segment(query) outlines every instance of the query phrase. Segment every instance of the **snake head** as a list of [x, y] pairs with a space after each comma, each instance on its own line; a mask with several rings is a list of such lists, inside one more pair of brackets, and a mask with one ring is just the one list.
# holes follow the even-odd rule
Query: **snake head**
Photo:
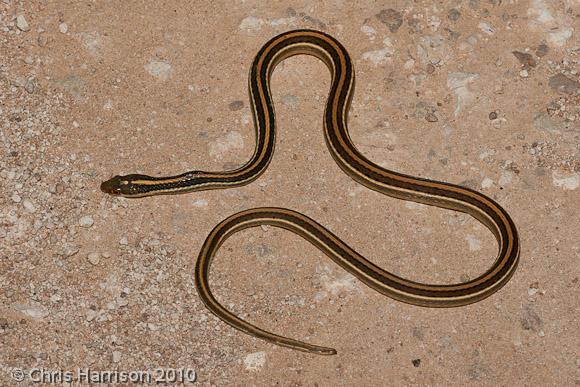
[[139, 175], [133, 174], [132, 175], [120, 176], [118, 175], [102, 183], [101, 184], [100, 188], [102, 192], [115, 196], [131, 197], [135, 197], [140, 196], [141, 193], [137, 186], [136, 187], [132, 182], [147, 177], [143, 175]]

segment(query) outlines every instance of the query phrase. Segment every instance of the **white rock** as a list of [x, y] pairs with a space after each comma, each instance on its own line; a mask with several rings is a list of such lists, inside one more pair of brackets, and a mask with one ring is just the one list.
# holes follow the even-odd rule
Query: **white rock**
[[119, 242], [119, 244], [124, 245], [124, 246], [128, 245], [128, 239], [126, 237], [122, 237]]
[[489, 178], [485, 177], [481, 184], [482, 188], [489, 188], [493, 186], [493, 180]]
[[355, 277], [349, 274], [346, 274], [341, 278], [328, 281], [324, 282], [323, 283], [324, 288], [329, 292], [334, 295], [336, 295], [344, 291], [353, 291], [357, 289], [357, 281]]
[[552, 172], [553, 185], [556, 187], [561, 187], [565, 190], [576, 190], [580, 185], [580, 174], [576, 173], [573, 173], [569, 175], [561, 173], [557, 171]]
[[215, 140], [209, 144], [209, 155], [214, 158], [221, 158], [226, 152], [231, 151], [242, 149], [244, 144], [242, 135], [236, 131], [230, 131], [225, 135]]
[[478, 26], [481, 31], [488, 35], [492, 35], [495, 33], [495, 29], [489, 24], [485, 22], [481, 21]]
[[24, 32], [26, 32], [30, 30], [30, 27], [24, 15], [18, 15], [16, 19], [16, 25], [18, 29]]
[[88, 261], [93, 265], [98, 265], [100, 261], [100, 253], [96, 252], [91, 252], [93, 253], [89, 253], [87, 257]]
[[13, 306], [15, 310], [17, 310], [29, 317], [36, 319], [41, 319], [48, 316], [49, 312], [40, 304], [35, 303], [30, 305], [26, 304], [16, 304]]
[[98, 313], [94, 310], [92, 309], [88, 309], [86, 313], [86, 320], [90, 322], [91, 321], [96, 317]]
[[290, 25], [294, 25], [296, 20], [297, 19], [293, 17], [290, 17], [286, 18], [280, 18], [271, 20], [270, 23], [271, 26]]
[[337, 295], [343, 292], [351, 292], [359, 289], [357, 285], [357, 281], [355, 277], [350, 274], [345, 274], [340, 278], [336, 278], [332, 273], [331, 267], [325, 264], [320, 264], [316, 270], [320, 276], [320, 282], [323, 286], [326, 293], [330, 293], [333, 295]]
[[375, 36], [377, 31], [372, 27], [367, 25], [363, 25], [360, 30], [366, 35], [368, 36], [370, 40], [374, 40]]
[[528, 288], [528, 296], [532, 297], [533, 296], [537, 294], [538, 293], [538, 289], [534, 288]]
[[477, 251], [481, 249], [481, 241], [476, 238], [472, 235], [468, 235], [465, 239], [467, 240], [469, 246], [469, 250], [472, 251]]
[[430, 27], [432, 31], [436, 32], [438, 31], [441, 24], [441, 19], [437, 16], [433, 15], [429, 17], [428, 21], [429, 27]]
[[547, 39], [550, 44], [560, 47], [565, 45], [568, 40], [572, 37], [574, 33], [574, 29], [571, 27], [564, 27], [557, 30], [549, 32], [547, 36]]
[[253, 371], [257, 371], [261, 369], [265, 364], [266, 360], [266, 353], [262, 351], [258, 352], [257, 352], [249, 354], [244, 358], [244, 365], [246, 370]]
[[424, 210], [429, 207], [428, 206], [424, 204], [416, 202], [410, 201], [405, 201], [405, 207], [412, 210]]
[[80, 226], [87, 228], [91, 227], [94, 223], [94, 221], [92, 217], [87, 215], [88, 216], [83, 216], [79, 221]]
[[529, 77], [529, 73], [526, 69], [522, 69], [519, 73], [520, 77], [524, 78], [528, 78]]
[[505, 186], [511, 183], [512, 179], [513, 179], [514, 173], [510, 171], [503, 171], [499, 179], [498, 184], [501, 186]]
[[375, 65], [379, 65], [387, 63], [390, 60], [394, 53], [394, 49], [390, 38], [386, 37], [383, 41], [383, 48], [377, 50], [369, 51], [363, 53], [362, 58], [365, 60], [369, 60]]
[[197, 199], [193, 202], [193, 206], [198, 208], [207, 207], [208, 205], [208, 204], [207, 200], [203, 199]]
[[112, 361], [115, 363], [119, 363], [121, 359], [122, 353], [118, 351], [113, 351], [112, 354]]
[[95, 32], [80, 32], [73, 35], [78, 39], [79, 39], [85, 48], [90, 54], [95, 55], [101, 50], [103, 44], [103, 38], [99, 33]]
[[36, 212], [36, 209], [34, 205], [30, 200], [26, 199], [22, 202], [22, 203], [24, 207], [28, 212], [32, 213]]
[[264, 20], [253, 16], [250, 16], [245, 18], [240, 22], [239, 29], [248, 31], [255, 30], [259, 30], [262, 26], [264, 24]]
[[58, 28], [61, 33], [66, 34], [68, 31], [68, 26], [67, 24], [63, 22], [64, 23], [60, 23]]
[[459, 112], [472, 103], [475, 97], [472, 92], [468, 89], [468, 85], [476, 79], [480, 77], [478, 73], [456, 72], [448, 74], [447, 83], [448, 88], [452, 90], [456, 96], [457, 100], [455, 106], [454, 114], [457, 116]]
[[165, 61], [153, 60], [144, 66], [145, 70], [151, 75], [161, 80], [167, 80], [171, 73], [172, 68], [171, 64]]
[[157, 325], [156, 325], [153, 323], [147, 323], [147, 326], [149, 330], [153, 331], [157, 331], [158, 329]]
[[12, 201], [16, 203], [20, 203], [22, 199], [21, 198], [18, 194], [18, 193], [15, 192], [11, 197]]
[[528, 10], [528, 14], [533, 22], [542, 24], [546, 24], [551, 23], [554, 19], [550, 11], [547, 6], [543, 0], [531, 0], [531, 6]]

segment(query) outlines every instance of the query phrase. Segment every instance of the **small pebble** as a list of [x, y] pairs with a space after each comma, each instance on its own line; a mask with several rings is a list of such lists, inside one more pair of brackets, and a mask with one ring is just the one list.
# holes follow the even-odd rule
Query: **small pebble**
[[488, 118], [489, 116], [489, 120], [494, 120], [498, 118], [498, 116], [496, 112], [495, 111], [491, 111], [493, 112], [490, 112]]
[[244, 365], [246, 370], [251, 371], [257, 371], [261, 369], [265, 365], [267, 357], [266, 352], [261, 351], [259, 352], [251, 353], [247, 355], [244, 359]]
[[93, 265], [98, 265], [100, 261], [100, 254], [96, 252], [91, 252], [93, 253], [89, 253], [87, 257], [88, 261]]
[[244, 106], [244, 102], [240, 100], [239, 100], [231, 102], [228, 106], [230, 111], [236, 111], [241, 110]]
[[157, 331], [158, 329], [158, 327], [153, 323], [147, 323], [147, 326], [149, 330], [153, 331]]
[[298, 98], [295, 95], [287, 94], [283, 96], [282, 95], [281, 100], [282, 104], [292, 106], [296, 106], [298, 102]]
[[118, 351], [113, 351], [112, 354], [112, 361], [115, 363], [119, 363], [121, 359], [122, 353]]
[[549, 47], [545, 44], [540, 44], [537, 48], [535, 52], [535, 53], [538, 57], [542, 57], [546, 55], [549, 51]]
[[438, 120], [437, 116], [433, 113], [428, 113], [427, 115], [426, 113], [425, 119], [429, 122], [437, 122]]
[[204, 199], [197, 199], [193, 202], [193, 206], [200, 208], [207, 207], [208, 205], [208, 201]]
[[521, 65], [527, 68], [531, 67], [535, 67], [537, 64], [535, 60], [531, 54], [523, 52], [517, 51], [512, 51], [512, 54], [517, 58]]
[[22, 199], [21, 198], [17, 193], [14, 193], [11, 198], [13, 202], [18, 203], [20, 203]]
[[79, 249], [80, 250], [78, 246], [71, 246], [69, 245], [64, 248], [63, 254], [67, 257], [71, 257], [78, 253]]
[[92, 309], [88, 309], [85, 316], [86, 320], [90, 322], [91, 321], [97, 316], [97, 312], [96, 311]]
[[29, 78], [31, 79], [28, 79], [25, 85], [25, 90], [30, 94], [32, 94], [34, 91], [36, 87], [35, 79], [33, 78]]
[[483, 189], [489, 188], [493, 186], [493, 180], [490, 180], [492, 179], [485, 177], [481, 184], [481, 185]]
[[450, 11], [449, 9], [448, 16], [447, 14], [449, 20], [453, 21], [457, 21], [460, 17], [461, 14], [460, 13], [457, 9], [453, 8]]
[[91, 227], [94, 223], [94, 221], [92, 217], [87, 215], [88, 216], [83, 216], [79, 221], [80, 226], [87, 228]]
[[558, 93], [572, 95], [571, 96], [580, 95], [580, 82], [574, 80], [568, 77], [563, 74], [557, 74], [549, 78], [549, 86]]
[[128, 245], [128, 239], [126, 237], [122, 237], [119, 242], [119, 244], [124, 245], [124, 246]]
[[421, 363], [421, 359], [415, 359], [411, 361], [413, 362], [412, 363], [414, 367], [419, 367]]
[[377, 19], [386, 25], [389, 29], [391, 33], [397, 32], [403, 22], [403, 17], [402, 13], [396, 10], [392, 9], [384, 9], [376, 15]]
[[529, 75], [528, 71], [526, 69], [522, 69], [519, 73], [520, 77], [525, 78], [527, 78]]
[[29, 65], [35, 64], [34, 63], [34, 58], [31, 56], [27, 56], [24, 60], [24, 62]]
[[45, 34], [39, 34], [37, 40], [38, 46], [43, 47], [44, 47], [47, 45], [48, 41], [48, 39]]
[[481, 31], [488, 35], [492, 35], [495, 33], [495, 29], [489, 24], [485, 22], [480, 22], [478, 26]]
[[18, 29], [24, 32], [26, 32], [30, 30], [30, 27], [24, 15], [18, 15], [16, 19], [16, 25]]
[[22, 202], [22, 203], [24, 207], [29, 213], [33, 213], [36, 212], [36, 209], [34, 205], [30, 200], [26, 199]]
[[65, 22], [59, 24], [59, 31], [64, 34], [66, 34], [68, 31], [68, 26]]

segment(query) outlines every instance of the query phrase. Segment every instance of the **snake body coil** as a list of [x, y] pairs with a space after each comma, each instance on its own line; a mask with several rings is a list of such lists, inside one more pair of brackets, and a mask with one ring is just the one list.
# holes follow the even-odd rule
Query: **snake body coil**
[[453, 184], [414, 177], [382, 168], [365, 158], [356, 148], [350, 139], [347, 127], [347, 115], [354, 85], [354, 72], [348, 52], [336, 39], [324, 33], [311, 30], [297, 30], [284, 33], [272, 39], [261, 48], [252, 65], [249, 80], [249, 91], [253, 109], [257, 140], [254, 154], [245, 165], [232, 171], [216, 172], [194, 171], [171, 177], [152, 177], [144, 175], [116, 176], [100, 185], [105, 193], [130, 197], [138, 197], [162, 194], [173, 194], [201, 190], [234, 187], [247, 184], [259, 177], [271, 162], [275, 143], [275, 115], [269, 84], [271, 74], [278, 63], [288, 57], [300, 54], [312, 55], [322, 60], [331, 71], [332, 81], [324, 116], [324, 129], [325, 139], [331, 154], [342, 170], [355, 180], [371, 189], [393, 197], [463, 212], [471, 215], [487, 227], [494, 234], [499, 246], [497, 258], [490, 268], [475, 279], [461, 283], [445, 285], [431, 285], [408, 280], [386, 271], [364, 258], [324, 227], [302, 214], [283, 208], [261, 208], [249, 209], [231, 216], [215, 227], [205, 241], [196, 264], [195, 281], [198, 292], [205, 305], [218, 317], [235, 328], [279, 345], [317, 354], [336, 354], [335, 349], [312, 345], [267, 332], [241, 319], [222, 306], [211, 293], [208, 280], [211, 261], [222, 243], [232, 234], [249, 227], [266, 224], [287, 229], [301, 236], [321, 250], [340, 266], [377, 291], [392, 298], [411, 304], [430, 307], [449, 307], [465, 305], [482, 300], [498, 290], [510, 279], [516, 268], [519, 257], [519, 241], [516, 227], [507, 212], [492, 199], [476, 191]]

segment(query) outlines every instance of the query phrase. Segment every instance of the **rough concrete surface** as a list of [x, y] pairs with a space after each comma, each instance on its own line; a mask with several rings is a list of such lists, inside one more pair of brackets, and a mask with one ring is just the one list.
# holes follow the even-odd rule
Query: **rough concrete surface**
[[[273, 2], [247, 1], [76, 1], [0, 0], [0, 385], [17, 385], [18, 370], [25, 372], [23, 385], [35, 385], [27, 373], [44, 371], [44, 386], [78, 368], [99, 371], [153, 371], [158, 368], [195, 370], [198, 385], [301, 385], [541, 386], [578, 384], [580, 218], [578, 30], [579, 2], [572, 0], [497, 0]], [[276, 153], [269, 169], [259, 180], [243, 188], [131, 200], [110, 197], [99, 191], [99, 183], [117, 173], [141, 172], [161, 176], [190, 170], [221, 170], [243, 164], [254, 150], [254, 133], [246, 86], [249, 65], [262, 44], [274, 35], [295, 28], [315, 28], [332, 34], [349, 49], [358, 75], [349, 122], [352, 139], [368, 158], [389, 169], [470, 186], [496, 199], [512, 214], [521, 235], [521, 261], [515, 276], [502, 290], [485, 300], [462, 308], [432, 309], [403, 304], [380, 295], [355, 280], [308, 243], [285, 231], [265, 226], [238, 233], [224, 244], [213, 265], [211, 282], [220, 301], [247, 320], [275, 332], [338, 349], [338, 356], [315, 356], [271, 345], [230, 328], [207, 311], [195, 292], [192, 276], [196, 256], [209, 231], [221, 220], [239, 210], [266, 205], [293, 208], [314, 218], [378, 265], [413, 280], [444, 284], [478, 276], [493, 262], [497, 245], [491, 233], [467, 215], [388, 198], [358, 185], [338, 168], [326, 148], [322, 132], [322, 115], [331, 76], [322, 62], [310, 57], [293, 57], [280, 64], [271, 78], [279, 131]]]

